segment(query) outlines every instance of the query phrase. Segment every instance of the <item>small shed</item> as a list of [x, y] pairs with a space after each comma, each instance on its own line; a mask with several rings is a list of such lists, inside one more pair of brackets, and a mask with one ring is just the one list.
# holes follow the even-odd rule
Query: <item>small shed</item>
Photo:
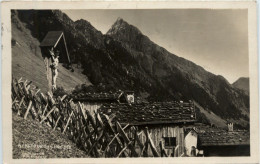
[[229, 131], [222, 129], [212, 128], [212, 127], [204, 130], [200, 130], [198, 134], [198, 149], [204, 151], [204, 156], [250, 156], [250, 135], [249, 131], [243, 130]]
[[126, 98], [125, 100], [124, 92], [120, 90], [113, 92], [112, 91], [108, 92], [90, 92], [80, 93], [76, 95], [72, 95], [71, 98], [76, 102], [80, 101], [82, 103], [83, 107], [83, 109], [87, 110], [92, 114], [94, 114], [103, 104], [114, 103], [126, 103]]
[[65, 38], [64, 33], [61, 31], [49, 31], [44, 38], [40, 44], [40, 47], [41, 49], [44, 53], [41, 55], [47, 55], [47, 57], [50, 57], [48, 51], [46, 52], [48, 53], [44, 52], [49, 49], [52, 48], [59, 50], [61, 55], [60, 54], [59, 62], [62, 63], [70, 63], [70, 60], [69, 55]]
[[52, 59], [50, 52], [50, 50], [57, 51], [58, 49], [59, 53], [59, 63], [65, 63], [69, 65], [70, 64], [70, 60], [66, 42], [64, 34], [62, 31], [49, 31], [44, 38], [40, 44], [40, 45], [42, 56], [43, 57], [46, 69], [46, 72], [48, 83], [49, 92], [52, 92], [53, 86], [55, 82], [56, 85], [56, 79], [54, 83], [54, 80], [50, 66], [52, 63], [53, 62]]

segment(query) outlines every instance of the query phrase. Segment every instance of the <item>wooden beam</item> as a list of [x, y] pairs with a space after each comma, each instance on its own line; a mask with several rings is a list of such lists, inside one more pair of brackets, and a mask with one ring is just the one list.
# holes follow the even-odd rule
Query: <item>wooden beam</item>
[[35, 118], [36, 119], [38, 119], [38, 115], [36, 111], [36, 110], [32, 104], [31, 110], [32, 114]]
[[12, 87], [16, 97], [20, 96], [19, 95], [17, 89], [16, 85], [17, 85], [19, 84], [14, 85], [16, 84], [13, 82], [12, 83]]
[[41, 89], [38, 89], [35, 93], [34, 95], [36, 96], [38, 93], [38, 91], [39, 93]]
[[63, 31], [56, 42], [53, 47], [55, 48], [63, 35]]
[[27, 95], [28, 95], [28, 91], [26, 85], [26, 83], [27, 79], [23, 84], [24, 90], [26, 94]]
[[159, 157], [159, 153], [158, 153], [154, 144], [152, 140], [148, 131], [148, 130], [147, 126], [145, 129], [145, 133], [148, 140], [150, 144], [152, 151], [152, 152], [155, 157]]
[[48, 103], [47, 99], [42, 92], [41, 95], [42, 101], [43, 99], [46, 104]]
[[[105, 118], [107, 122], [109, 130], [115, 135], [116, 135], [115, 131], [112, 126], [112, 124], [107, 115], [104, 115]], [[116, 140], [120, 147], [121, 148], [123, 148], [123, 145], [118, 137], [116, 137]]]
[[117, 156], [117, 158], [120, 157], [121, 154], [126, 150], [128, 146], [132, 144], [132, 141], [130, 141], [120, 152]]
[[56, 107], [54, 106], [47, 114], [41, 121], [40, 124], [44, 121], [45, 121], [46, 118], [54, 111]]
[[[95, 142], [93, 138], [92, 139], [92, 135], [91, 134], [90, 136], [91, 132], [88, 125], [85, 126], [86, 132], [89, 134], [90, 138], [89, 136], [91, 143], [92, 144]], [[95, 156], [97, 157], [101, 156], [100, 155], [96, 147], [94, 147]], [[95, 133], [95, 130], [94, 131]]]
[[62, 96], [61, 101], [63, 101], [67, 96], [68, 95], [63, 95], [63, 98]]
[[30, 109], [31, 109], [32, 101], [30, 100], [28, 107], [24, 116], [24, 119], [26, 119]]
[[160, 146], [161, 156], [161, 157], [165, 157], [163, 156], [167, 157], [168, 157], [168, 156], [163, 146], [162, 141], [160, 141], [159, 146]]
[[177, 157], [178, 155], [177, 149], [178, 150], [179, 149], [179, 145], [177, 145], [174, 150], [174, 157]]
[[73, 113], [73, 111], [71, 111], [71, 114], [70, 114], [64, 129], [62, 133], [64, 134], [66, 130], [70, 120]]
[[142, 151], [144, 151], [144, 147], [145, 147], [143, 143], [140, 141], [139, 136], [142, 132], [141, 131], [138, 135], [136, 132], [136, 139], [137, 143], [139, 146], [141, 150], [141, 154], [140, 152], [139, 157], [142, 155]]
[[66, 51], [67, 55], [68, 62], [70, 63], [70, 60], [68, 51], [66, 42], [64, 33], [63, 36], [63, 38]]
[[45, 106], [44, 110], [42, 114], [42, 117], [44, 117], [46, 111], [48, 106], [48, 102]]
[[[124, 131], [119, 123], [120, 122], [116, 122], [116, 124], [118, 128], [118, 132], [121, 133], [122, 138], [124, 139], [127, 144], [130, 142], [130, 139], [129, 139]], [[135, 150], [135, 148], [131, 145], [129, 145], [130, 148], [134, 156], [137, 157], [138, 155]]]
[[143, 156], [145, 157], [148, 157], [148, 146], [149, 144], [147, 140], [145, 144], [146, 145], [144, 145], [142, 150], [139, 155], [140, 158], [144, 152], [144, 154]]
[[97, 115], [97, 120], [101, 127], [104, 127], [104, 124], [99, 114], [100, 113], [95, 114]]
[[53, 132], [55, 130], [61, 117], [60, 115], [57, 120], [53, 129]]
[[[121, 141], [118, 136], [115, 135], [117, 134], [116, 133], [112, 125], [111, 121], [107, 115], [103, 114], [104, 117], [107, 124], [108, 128], [113, 135], [115, 136], [116, 136], [116, 143], [117, 142], [119, 148], [122, 149], [123, 149], [123, 145]], [[106, 134], [107, 140], [109, 140], [109, 138], [108, 134]], [[126, 157], [128, 155], [124, 152], [123, 152]]]
[[[117, 133], [108, 144], [105, 149], [104, 151], [105, 153], [108, 148], [117, 137], [119, 134], [120, 133]], [[123, 130], [128, 127], [129, 124], [127, 124], [123, 129]]]
[[81, 114], [86, 121], [86, 116], [84, 112], [84, 108], [83, 110], [82, 105], [79, 101], [78, 103], [80, 110]]
[[18, 83], [20, 83], [22, 79], [22, 76], [18, 81]]
[[[98, 137], [95, 142], [90, 149], [87, 154], [88, 156], [90, 153], [97, 144], [99, 141], [104, 135], [103, 133], [104, 133], [103, 129], [102, 131]], [[105, 133], [106, 133], [106, 132], [105, 131]]]
[[17, 103], [20, 102], [16, 99], [18, 98], [16, 96], [12, 103], [12, 106]]
[[48, 95], [50, 100], [51, 100], [52, 105], [56, 104], [55, 103], [55, 101], [50, 93], [51, 92], [47, 92], [47, 96]]

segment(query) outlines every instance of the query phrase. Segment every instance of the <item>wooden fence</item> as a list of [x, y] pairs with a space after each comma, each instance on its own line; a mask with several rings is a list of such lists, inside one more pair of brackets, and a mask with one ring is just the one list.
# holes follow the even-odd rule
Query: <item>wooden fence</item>
[[[82, 105], [79, 101], [76, 105], [73, 101], [68, 99], [66, 95], [54, 99], [50, 93], [46, 95], [42, 93], [39, 89], [31, 83], [33, 82], [23, 81], [22, 78], [18, 80], [14, 79], [12, 81], [12, 109], [14, 113], [26, 119], [30, 117], [31, 118], [38, 121], [42, 124], [46, 124], [54, 130], [59, 130], [75, 143], [77, 147], [83, 150], [91, 157], [148, 157], [148, 147], [152, 152], [153, 157], [167, 156], [160, 142], [160, 153], [156, 148], [152, 140], [149, 132], [147, 128], [139, 133], [134, 126], [129, 127], [129, 125], [122, 127], [119, 122], [112, 123], [114, 116], [109, 116], [102, 114], [96, 113], [93, 115], [87, 110], [83, 110]], [[130, 128], [131, 132], [134, 137], [129, 138], [125, 131], [126, 128]], [[142, 143], [139, 137], [143, 133], [147, 137]], [[135, 148], [139, 146], [139, 150]]]

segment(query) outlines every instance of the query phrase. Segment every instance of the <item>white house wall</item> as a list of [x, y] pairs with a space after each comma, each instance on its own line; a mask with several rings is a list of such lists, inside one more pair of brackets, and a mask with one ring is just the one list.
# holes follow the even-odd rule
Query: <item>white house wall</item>
[[186, 155], [191, 156], [192, 145], [193, 146], [196, 148], [197, 148], [197, 142], [198, 138], [197, 140], [198, 136], [197, 133], [193, 131], [191, 131], [186, 135], [185, 139], [185, 143]]

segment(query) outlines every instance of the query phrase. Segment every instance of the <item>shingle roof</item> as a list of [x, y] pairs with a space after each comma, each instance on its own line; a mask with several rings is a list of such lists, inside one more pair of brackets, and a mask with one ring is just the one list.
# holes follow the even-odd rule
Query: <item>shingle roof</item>
[[63, 33], [62, 31], [49, 31], [43, 40], [40, 44], [41, 47], [50, 46], [55, 46], [61, 37]]
[[89, 93], [91, 92], [84, 93], [80, 93], [76, 95], [72, 95], [73, 100], [78, 101], [83, 101], [81, 102], [88, 101], [115, 101], [119, 100], [120, 96], [124, 93], [121, 91], [118, 91], [114, 92], [105, 92], [95, 93], [97, 92]]
[[137, 125], [156, 124], [180, 123], [188, 122], [192, 122], [196, 121], [196, 115], [195, 117], [194, 107], [192, 102], [188, 103], [170, 102], [161, 102], [159, 103], [150, 103], [130, 104], [132, 105], [126, 104], [106, 104], [102, 105], [98, 112], [100, 112], [108, 115], [115, 114], [115, 116], [114, 120], [119, 122], [123, 124]]
[[197, 130], [199, 134], [199, 140], [200, 146], [218, 146], [237, 145], [249, 145], [250, 143], [250, 135], [249, 131], [242, 130], [238, 131], [228, 132], [227, 130], [214, 128], [209, 128], [209, 127], [205, 129], [201, 129]]

